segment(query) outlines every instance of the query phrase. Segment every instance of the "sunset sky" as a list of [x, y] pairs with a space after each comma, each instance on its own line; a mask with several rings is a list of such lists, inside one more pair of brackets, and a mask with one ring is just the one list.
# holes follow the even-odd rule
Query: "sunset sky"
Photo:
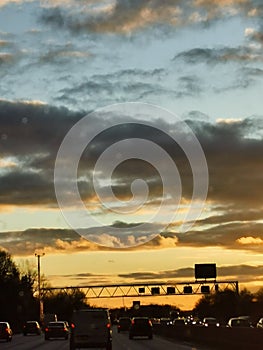
[[[239, 280], [241, 287], [255, 291], [263, 286], [263, 114], [262, 106], [263, 86], [263, 5], [261, 0], [78, 0], [0, 0], [0, 247], [8, 250], [19, 263], [27, 258], [35, 263], [35, 252], [45, 252], [42, 262], [42, 271], [53, 286], [170, 281], [194, 280], [194, 263], [217, 263], [219, 279]], [[88, 135], [95, 136], [79, 156], [76, 184], [88, 215], [84, 215], [72, 199], [70, 171], [75, 169], [73, 161], [80, 143], [88, 139]], [[59, 158], [58, 150], [74, 125], [79, 125], [69, 143], [73, 158]], [[208, 178], [205, 202], [199, 191], [193, 201], [195, 167], [205, 186]], [[183, 308], [193, 305], [193, 297], [178, 297], [157, 300], [164, 303], [172, 302]], [[64, 208], [59, 207], [55, 189], [56, 182], [63, 182]], [[193, 203], [202, 206], [202, 212], [191, 220], [186, 214]], [[179, 139], [199, 156], [191, 158], [180, 145]], [[54, 181], [55, 164], [65, 166]], [[168, 192], [163, 197], [165, 187], [160, 169], [164, 169]], [[119, 162], [108, 179], [106, 174], [116, 161]], [[72, 226], [69, 217], [80, 223], [79, 227]], [[94, 180], [104, 197], [99, 199]], [[140, 186], [133, 199], [134, 183]], [[101, 156], [102, 167], [94, 169]], [[184, 222], [189, 224], [189, 230], [182, 230]], [[197, 142], [206, 162], [202, 162]], [[116, 197], [109, 197], [109, 187]], [[156, 210], [163, 209], [157, 218]], [[170, 157], [163, 157], [160, 149]], [[168, 165], [174, 161], [172, 170]]]

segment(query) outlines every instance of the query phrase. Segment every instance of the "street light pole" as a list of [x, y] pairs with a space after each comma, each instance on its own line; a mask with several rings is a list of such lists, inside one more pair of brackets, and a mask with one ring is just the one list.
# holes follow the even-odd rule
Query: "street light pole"
[[42, 321], [43, 315], [42, 299], [41, 290], [41, 273], [40, 258], [44, 256], [46, 254], [44, 253], [40, 253], [42, 254], [36, 253], [35, 254], [36, 258], [37, 257], [38, 277], [38, 292], [39, 310], [39, 320]]

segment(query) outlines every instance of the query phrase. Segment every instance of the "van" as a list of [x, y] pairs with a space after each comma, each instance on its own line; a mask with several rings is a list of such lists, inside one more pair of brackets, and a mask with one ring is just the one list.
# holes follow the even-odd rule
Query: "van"
[[95, 309], [87, 309], [77, 310], [73, 312], [72, 322], [71, 326], [70, 343], [70, 350], [74, 350], [78, 348], [103, 348], [107, 350], [112, 350], [112, 332], [109, 311], [105, 309], [93, 308]]

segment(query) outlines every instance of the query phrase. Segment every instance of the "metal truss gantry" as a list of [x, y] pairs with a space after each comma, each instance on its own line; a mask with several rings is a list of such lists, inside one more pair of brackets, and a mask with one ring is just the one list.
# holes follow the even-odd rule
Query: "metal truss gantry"
[[207, 294], [220, 291], [227, 289], [231, 290], [239, 294], [238, 281], [210, 280], [197, 280], [193, 281], [179, 282], [174, 283], [162, 282], [140, 283], [101, 285], [93, 285], [58, 287], [42, 288], [42, 295], [47, 295], [53, 292], [58, 292], [71, 293], [78, 290], [83, 291], [87, 299], [104, 298], [117, 298], [130, 297], [134, 298], [139, 297], [146, 297], [176, 295], [190, 295]]

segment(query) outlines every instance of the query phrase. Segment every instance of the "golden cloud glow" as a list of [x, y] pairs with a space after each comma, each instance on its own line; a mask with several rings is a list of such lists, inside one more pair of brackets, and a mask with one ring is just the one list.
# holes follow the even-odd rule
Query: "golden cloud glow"
[[225, 118], [227, 119], [221, 118], [219, 118], [215, 121], [219, 124], [230, 124], [239, 123], [243, 120], [240, 118], [236, 119], [230, 118]]
[[256, 237], [248, 236], [246, 237], [242, 237], [236, 240], [236, 242], [242, 245], [254, 245], [263, 244], [263, 239], [259, 238], [261, 237]]

